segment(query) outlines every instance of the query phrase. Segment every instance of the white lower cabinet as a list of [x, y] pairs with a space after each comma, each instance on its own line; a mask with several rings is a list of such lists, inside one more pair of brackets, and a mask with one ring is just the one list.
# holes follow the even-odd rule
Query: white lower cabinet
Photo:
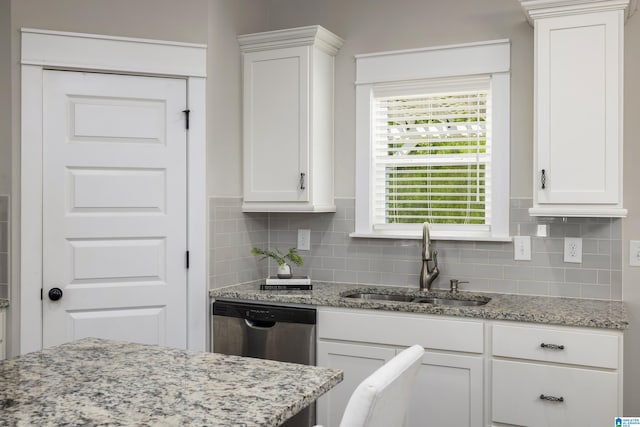
[[[407, 346], [420, 343], [426, 349], [408, 412], [405, 427], [425, 427], [451, 425], [459, 427], [481, 427], [483, 423], [483, 322], [430, 317], [422, 315], [374, 313], [361, 310], [346, 310], [328, 309], [319, 311], [318, 328], [318, 365], [341, 369], [345, 372], [343, 382], [318, 400], [318, 423], [325, 426], [338, 426], [349, 398], [359, 383]], [[461, 347], [478, 354], [448, 350], [448, 345], [452, 350]]]
[[492, 421], [498, 425], [541, 427], [565, 426], [570, 427], [598, 427], [612, 425], [615, 417], [622, 415], [622, 333], [618, 331], [595, 330], [580, 328], [528, 325], [494, 324], [492, 331], [492, 354], [491, 395]]
[[403, 349], [414, 344], [422, 345], [426, 350], [410, 404], [405, 427], [429, 427], [449, 425], [459, 427], [598, 427], [613, 425], [614, 418], [623, 414], [622, 401], [623, 333], [619, 330], [560, 326], [368, 310], [329, 308], [318, 308], [317, 365], [344, 370], [344, 381], [318, 400], [318, 423], [328, 427], [338, 426], [349, 398], [359, 383]]

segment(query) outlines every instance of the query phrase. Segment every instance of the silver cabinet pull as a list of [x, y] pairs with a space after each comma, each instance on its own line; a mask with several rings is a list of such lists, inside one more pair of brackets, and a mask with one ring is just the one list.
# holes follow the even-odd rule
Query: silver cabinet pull
[[306, 173], [302, 172], [300, 174], [300, 190], [305, 190], [305, 174]]
[[540, 346], [542, 348], [554, 350], [563, 350], [565, 349], [565, 345], [549, 344], [545, 343], [541, 343]]
[[564, 402], [564, 398], [561, 396], [562, 397], [558, 397], [547, 395], [541, 394], [539, 397], [540, 400], [543, 400], [553, 402]]
[[545, 169], [542, 169], [541, 172], [541, 188], [544, 189], [546, 188], [546, 174]]

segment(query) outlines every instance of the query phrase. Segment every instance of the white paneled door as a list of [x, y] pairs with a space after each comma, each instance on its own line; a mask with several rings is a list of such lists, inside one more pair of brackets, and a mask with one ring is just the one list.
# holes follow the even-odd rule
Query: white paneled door
[[43, 85], [44, 94], [43, 115], [43, 346], [47, 347], [89, 336], [185, 348], [187, 332], [186, 209], [187, 140], [184, 113], [186, 107], [186, 81], [181, 79], [60, 71], [45, 71]]

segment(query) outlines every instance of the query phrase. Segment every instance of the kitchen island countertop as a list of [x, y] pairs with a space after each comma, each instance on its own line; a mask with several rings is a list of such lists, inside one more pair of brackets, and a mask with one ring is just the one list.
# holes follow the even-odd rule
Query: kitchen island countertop
[[628, 325], [628, 319], [623, 301], [617, 301], [571, 298], [472, 292], [460, 291], [454, 298], [480, 299], [488, 297], [492, 299], [484, 306], [441, 306], [432, 304], [366, 300], [355, 298], [345, 298], [344, 295], [351, 292], [372, 292], [402, 294], [417, 296], [432, 295], [450, 297], [449, 293], [441, 290], [428, 292], [422, 292], [415, 288], [335, 283], [331, 282], [313, 282], [313, 291], [260, 291], [259, 281], [210, 290], [211, 298], [228, 299], [270, 303], [281, 303], [350, 308], [452, 316], [459, 317], [528, 322], [546, 324], [613, 329], [625, 329]]
[[341, 370], [210, 353], [205, 353], [123, 342], [87, 338], [0, 362], [0, 425], [38, 425], [183, 426], [192, 425], [230, 427], [275, 427], [315, 400], [342, 380]]

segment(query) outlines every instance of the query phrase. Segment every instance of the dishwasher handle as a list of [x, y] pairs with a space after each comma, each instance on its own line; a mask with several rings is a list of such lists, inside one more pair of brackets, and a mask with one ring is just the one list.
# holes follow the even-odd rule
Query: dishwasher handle
[[246, 325], [250, 328], [264, 330], [269, 329], [275, 326], [276, 322], [274, 321], [269, 321], [259, 320], [249, 319], [245, 318], [244, 320]]

